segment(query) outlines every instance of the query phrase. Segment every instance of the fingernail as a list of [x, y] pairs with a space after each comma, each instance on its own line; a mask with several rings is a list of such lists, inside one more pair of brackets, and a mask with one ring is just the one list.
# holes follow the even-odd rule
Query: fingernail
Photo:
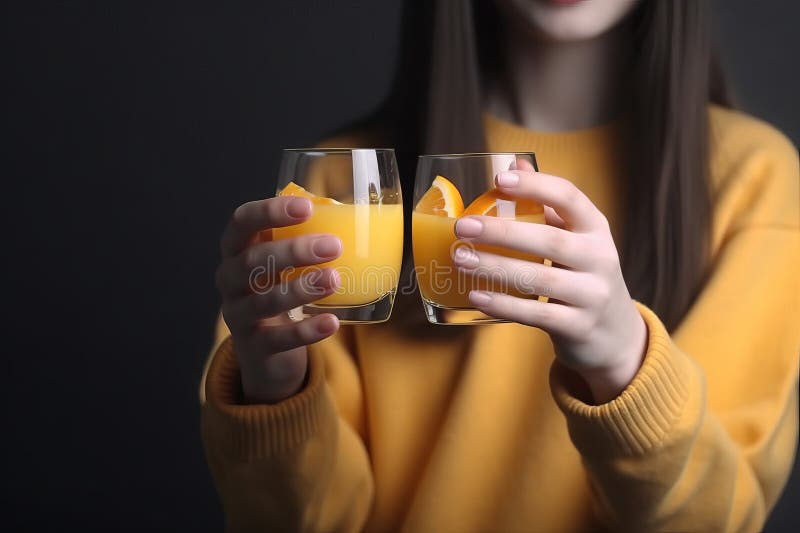
[[478, 266], [479, 262], [479, 258], [477, 254], [467, 246], [461, 246], [455, 249], [453, 260], [461, 266], [471, 268]]
[[322, 258], [328, 258], [336, 256], [340, 251], [341, 247], [341, 243], [338, 238], [326, 237], [321, 237], [313, 240], [311, 249], [315, 256]]
[[331, 288], [336, 288], [340, 285], [341, 279], [341, 277], [337, 269], [333, 268], [335, 269], [331, 269], [330, 274], [330, 284], [329, 284]]
[[292, 198], [286, 205], [286, 213], [289, 217], [297, 219], [307, 217], [311, 212], [311, 203], [308, 199], [302, 198]]
[[517, 174], [510, 172], [499, 172], [496, 177], [496, 185], [503, 187], [512, 187], [516, 186], [519, 182], [519, 177]]
[[481, 307], [489, 304], [491, 300], [491, 296], [486, 292], [482, 291], [472, 290], [469, 294], [469, 299], [472, 305], [474, 305], [477, 307]]
[[324, 335], [328, 335], [334, 332], [336, 328], [338, 322], [337, 318], [333, 315], [327, 315], [320, 319], [317, 326], [317, 329], [319, 333]]
[[461, 237], [477, 237], [482, 233], [483, 225], [480, 221], [474, 218], [461, 218], [456, 222], [455, 229], [457, 235]]
[[317, 288], [326, 289], [337, 286], [339, 281], [339, 275], [336, 269], [314, 269], [308, 274], [307, 281], [313, 286]]

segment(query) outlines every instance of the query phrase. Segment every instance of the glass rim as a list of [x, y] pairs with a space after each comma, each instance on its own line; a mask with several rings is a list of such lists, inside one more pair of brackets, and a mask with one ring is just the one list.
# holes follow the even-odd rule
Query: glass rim
[[423, 154], [418, 156], [418, 159], [432, 159], [436, 158], [443, 159], [474, 157], [501, 156], [510, 156], [527, 155], [535, 157], [535, 152], [527, 151], [519, 151], [517, 152], [476, 152], [454, 153], [432, 154]]
[[312, 148], [283, 148], [282, 152], [303, 153], [312, 153], [316, 152], [325, 153], [351, 153], [355, 150], [370, 150], [378, 152], [390, 152], [394, 153], [394, 148], [371, 148], [343, 147], [317, 148], [310, 147]]

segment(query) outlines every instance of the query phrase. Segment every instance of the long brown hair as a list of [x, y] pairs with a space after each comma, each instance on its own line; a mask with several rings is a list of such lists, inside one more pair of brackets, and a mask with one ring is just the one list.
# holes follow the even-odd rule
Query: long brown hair
[[[620, 252], [624, 275], [632, 296], [653, 308], [670, 330], [675, 328], [691, 305], [704, 280], [711, 220], [711, 199], [708, 176], [709, 148], [708, 103], [730, 105], [719, 62], [711, 51], [709, 10], [706, 0], [643, 0], [633, 14], [635, 59], [631, 70], [632, 98], [630, 104], [629, 151], [625, 232]], [[403, 177], [403, 194], [411, 199], [416, 155], [423, 153], [486, 151], [482, 117], [485, 80], [502, 68], [502, 53], [497, 47], [500, 18], [493, 1], [440, 0], [436, 2], [405, 2], [401, 33], [401, 52], [391, 95], [374, 115], [351, 127], [357, 130], [370, 129], [396, 148]]]

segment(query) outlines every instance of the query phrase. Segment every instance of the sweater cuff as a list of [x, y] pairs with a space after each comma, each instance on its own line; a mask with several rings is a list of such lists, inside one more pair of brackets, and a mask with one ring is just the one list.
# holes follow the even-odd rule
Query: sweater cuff
[[257, 460], [283, 453], [303, 443], [318, 431], [320, 425], [326, 418], [335, 416], [332, 405], [326, 395], [323, 362], [320, 356], [309, 351], [307, 383], [302, 391], [276, 404], [245, 405], [241, 403], [242, 394], [240, 370], [235, 356], [232, 338], [229, 337], [220, 344], [209, 367], [206, 383], [206, 403], [204, 407], [204, 426], [222, 448], [235, 457], [244, 461]]
[[571, 440], [583, 455], [628, 455], [641, 454], [662, 446], [675, 435], [675, 428], [686, 408], [697, 376], [697, 370], [689, 358], [673, 345], [671, 338], [658, 317], [646, 306], [635, 302], [648, 328], [648, 345], [642, 365], [633, 380], [619, 396], [607, 403], [599, 405], [588, 405], [570, 393], [564, 374], [565, 369], [556, 363], [551, 367], [550, 380], [551, 390], [556, 403], [566, 416]]

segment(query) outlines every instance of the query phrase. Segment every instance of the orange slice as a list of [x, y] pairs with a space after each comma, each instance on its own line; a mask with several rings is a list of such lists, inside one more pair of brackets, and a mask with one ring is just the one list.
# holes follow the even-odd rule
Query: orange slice
[[463, 216], [472, 215], [482, 215], [506, 218], [513, 218], [528, 215], [538, 215], [544, 213], [543, 206], [539, 203], [533, 200], [515, 197], [502, 192], [497, 189], [492, 189], [476, 198], [463, 212]]
[[437, 175], [428, 191], [421, 197], [416, 206], [415, 210], [421, 213], [447, 217], [460, 217], [464, 209], [463, 201], [459, 192], [455, 185], [443, 176]]
[[317, 196], [292, 181], [287, 184], [278, 194], [278, 196], [296, 196], [308, 198], [315, 204], [322, 205], [342, 205], [340, 202], [328, 197]]

